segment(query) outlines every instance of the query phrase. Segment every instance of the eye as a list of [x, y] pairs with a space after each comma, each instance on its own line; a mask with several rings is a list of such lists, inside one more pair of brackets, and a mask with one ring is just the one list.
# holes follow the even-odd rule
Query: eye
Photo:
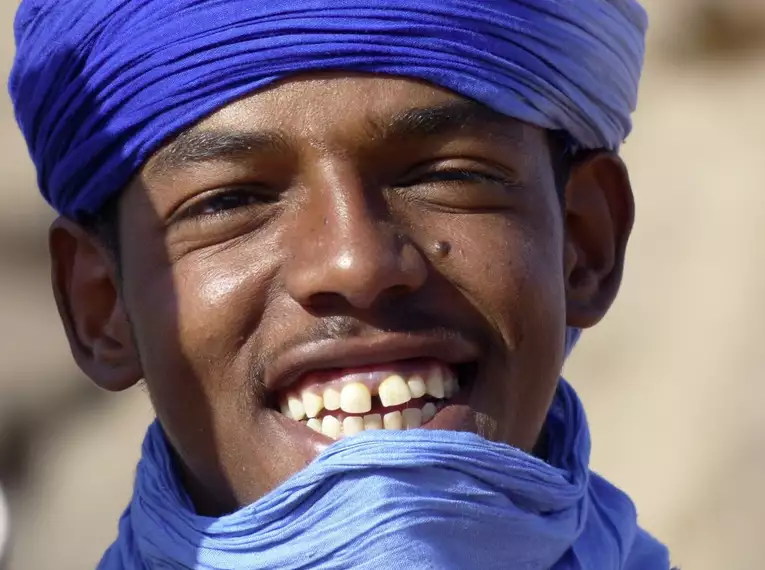
[[278, 197], [268, 192], [264, 187], [253, 186], [249, 187], [240, 187], [216, 190], [201, 197], [178, 213], [180, 218], [189, 218], [209, 216], [221, 216], [230, 215], [239, 210], [258, 205], [275, 202]]
[[479, 161], [464, 159], [427, 164], [412, 171], [394, 187], [397, 195], [406, 202], [412, 204], [416, 203], [429, 207], [455, 212], [499, 210], [511, 207], [515, 200], [516, 190], [523, 187], [517, 174], [506, 171], [498, 166], [492, 166]]
[[408, 187], [420, 184], [451, 182], [456, 183], [486, 183], [506, 186], [514, 184], [511, 181], [500, 176], [477, 170], [458, 168], [437, 170], [418, 175], [416, 179], [404, 182], [401, 186]]

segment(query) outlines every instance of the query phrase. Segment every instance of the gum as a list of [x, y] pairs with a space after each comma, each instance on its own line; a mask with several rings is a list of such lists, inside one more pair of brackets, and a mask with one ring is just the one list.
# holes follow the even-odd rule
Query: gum
[[283, 399], [293, 396], [299, 398], [306, 391], [322, 396], [325, 390], [332, 388], [340, 392], [345, 385], [358, 382], [364, 384], [373, 396], [377, 396], [379, 385], [387, 378], [392, 375], [399, 375], [406, 381], [417, 374], [426, 382], [428, 377], [436, 372], [440, 371], [444, 378], [456, 378], [450, 366], [438, 361], [409, 361], [407, 362], [399, 362], [365, 368], [319, 371], [308, 374], [296, 385], [291, 387], [285, 394]]

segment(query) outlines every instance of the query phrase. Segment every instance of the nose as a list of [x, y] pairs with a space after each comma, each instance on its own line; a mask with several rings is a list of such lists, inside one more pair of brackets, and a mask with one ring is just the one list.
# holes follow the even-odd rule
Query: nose
[[379, 200], [370, 200], [358, 182], [347, 180], [340, 185], [337, 180], [329, 189], [312, 191], [294, 219], [295, 226], [289, 231], [293, 236], [290, 242], [292, 250], [285, 277], [287, 291], [299, 303], [314, 310], [343, 303], [357, 309], [368, 309], [383, 299], [411, 293], [421, 288], [427, 277], [427, 265], [421, 252], [406, 236], [396, 230], [396, 225]]

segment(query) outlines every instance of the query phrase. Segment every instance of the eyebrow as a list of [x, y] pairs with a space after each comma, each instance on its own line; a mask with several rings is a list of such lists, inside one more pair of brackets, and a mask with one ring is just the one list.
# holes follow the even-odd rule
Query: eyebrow
[[156, 154], [150, 163], [149, 168], [152, 172], [160, 174], [190, 165], [218, 161], [231, 161], [245, 157], [254, 153], [276, 152], [291, 152], [291, 147], [282, 133], [277, 131], [228, 131], [197, 127], [183, 132]]
[[474, 100], [456, 100], [434, 106], [410, 109], [397, 114], [385, 121], [370, 118], [369, 126], [373, 135], [387, 141], [450, 135], [462, 132], [478, 132], [490, 136], [504, 139], [516, 145], [522, 140], [522, 124]]
[[[408, 109], [389, 117], [372, 117], [367, 120], [366, 131], [374, 142], [389, 142], [429, 138], [467, 132], [478, 132], [483, 135], [503, 139], [517, 145], [522, 137], [520, 122], [514, 121], [482, 104], [472, 100], [456, 100], [433, 106]], [[195, 164], [227, 161], [231, 162], [257, 153], [292, 153], [294, 149], [283, 132], [274, 130], [252, 131], [231, 131], [198, 127], [194, 127], [183, 132], [156, 154], [149, 164], [149, 169], [157, 175]]]

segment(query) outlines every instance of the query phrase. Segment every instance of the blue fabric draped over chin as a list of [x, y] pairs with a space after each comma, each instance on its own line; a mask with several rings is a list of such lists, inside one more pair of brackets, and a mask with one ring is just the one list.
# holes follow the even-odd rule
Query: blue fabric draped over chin
[[175, 134], [231, 101], [293, 74], [326, 69], [389, 74], [423, 79], [481, 102], [502, 113], [547, 129], [566, 131], [579, 148], [616, 148], [629, 133], [642, 65], [647, 17], [636, 0], [287, 0], [23, 0], [15, 23], [17, 54], [9, 85], [18, 121], [36, 166], [40, 191], [58, 212], [76, 219], [95, 213], [109, 198], [121, 190], [150, 155]]
[[667, 550], [637, 526], [635, 508], [627, 496], [588, 469], [590, 442], [584, 412], [575, 392], [562, 380], [546, 424], [549, 443], [547, 463], [504, 444], [490, 442], [471, 433], [421, 430], [367, 432], [333, 444], [311, 464], [251, 506], [216, 520], [195, 515], [190, 501], [176, 478], [160, 425], [152, 425], [145, 441], [132, 503], [120, 522], [120, 537], [101, 562], [99, 570], [167, 568], [222, 569], [358, 569], [403, 568], [414, 570], [504, 570], [511, 568], [570, 570], [668, 570], [669, 560]]

